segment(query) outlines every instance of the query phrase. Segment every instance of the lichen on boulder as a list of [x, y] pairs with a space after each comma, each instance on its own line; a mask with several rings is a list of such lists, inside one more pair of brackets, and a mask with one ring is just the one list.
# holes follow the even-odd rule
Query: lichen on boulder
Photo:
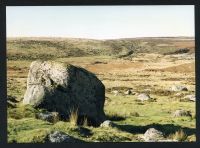
[[70, 64], [66, 64], [58, 62], [48, 61], [35, 61], [31, 63], [31, 64], [28, 76], [27, 83], [27, 89], [24, 96], [23, 104], [29, 104], [37, 108], [43, 108], [49, 111], [54, 111], [59, 113], [62, 118], [68, 118], [71, 110], [77, 108], [79, 117], [86, 117], [92, 122], [96, 124], [100, 124], [101, 122], [105, 120], [105, 114], [103, 109], [104, 105], [105, 97], [105, 88], [102, 82], [92, 73], [82, 68], [74, 66]]

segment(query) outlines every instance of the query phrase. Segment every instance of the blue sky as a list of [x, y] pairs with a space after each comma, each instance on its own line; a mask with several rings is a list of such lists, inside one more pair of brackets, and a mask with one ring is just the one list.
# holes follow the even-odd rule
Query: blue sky
[[194, 6], [190, 5], [186, 5], [184, 6], [20, 6], [16, 7], [12, 6], [6, 8], [7, 18], [7, 36], [10, 37], [65, 37], [82, 38], [105, 39], [124, 38], [139, 37], [174, 36], [194, 36]]

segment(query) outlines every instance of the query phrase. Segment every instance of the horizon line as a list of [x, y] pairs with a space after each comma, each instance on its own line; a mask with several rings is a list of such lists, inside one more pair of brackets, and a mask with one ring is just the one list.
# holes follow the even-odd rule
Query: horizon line
[[105, 39], [101, 38], [103, 39], [93, 38], [77, 37], [69, 37], [65, 36], [67, 37], [61, 36], [8, 36], [5, 38], [9, 38], [7, 39], [12, 38], [55, 38], [70, 39], [81, 39], [96, 40], [111, 40], [126, 39], [130, 39], [145, 38], [195, 38], [195, 36], [144, 36], [140, 37], [142, 36], [136, 37], [130, 37], [114, 38], [103, 38]]

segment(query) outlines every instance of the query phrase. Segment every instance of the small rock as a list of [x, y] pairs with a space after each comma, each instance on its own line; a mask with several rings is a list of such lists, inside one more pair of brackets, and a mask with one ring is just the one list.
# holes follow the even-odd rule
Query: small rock
[[145, 92], [151, 92], [151, 89], [144, 89]]
[[141, 94], [139, 94], [137, 98], [137, 99], [142, 101], [146, 101], [152, 98], [147, 94], [143, 93]]
[[172, 92], [173, 91], [188, 91], [187, 87], [184, 86], [174, 85], [170, 88]]
[[190, 111], [181, 110], [180, 108], [180, 110], [176, 110], [173, 115], [173, 117], [177, 117], [186, 116], [190, 116], [191, 117], [192, 116]]
[[164, 139], [163, 133], [162, 132], [157, 130], [154, 128], [150, 128], [145, 132], [144, 137], [143, 137], [146, 142], [156, 142], [156, 141]]
[[119, 91], [115, 90], [111, 92], [115, 95], [113, 96], [117, 96], [119, 93]]
[[14, 103], [8, 100], [7, 103], [7, 107], [12, 108], [16, 108], [17, 105]]
[[76, 142], [80, 142], [81, 141], [77, 139], [71, 136], [70, 136], [67, 134], [63, 132], [56, 131], [48, 135], [48, 138], [49, 142], [54, 143], [71, 142], [74, 143]]
[[15, 103], [19, 102], [15, 96], [8, 95], [7, 97], [7, 101], [8, 100], [12, 102]]
[[113, 127], [113, 123], [109, 120], [104, 121], [103, 123], [101, 123], [100, 127]]
[[175, 94], [176, 97], [180, 97], [184, 95], [184, 94], [180, 92]]
[[57, 122], [58, 120], [59, 122], [59, 114], [56, 112], [47, 112], [45, 113], [40, 113], [36, 114], [36, 118], [39, 119], [53, 123]]
[[132, 91], [130, 89], [128, 90], [123, 94], [127, 95], [131, 95], [132, 93]]
[[11, 108], [15, 108], [17, 105], [15, 104], [19, 102], [15, 96], [8, 95], [7, 98], [7, 106]]
[[195, 95], [188, 95], [183, 98], [186, 100], [187, 100], [195, 102], [196, 100], [196, 99]]

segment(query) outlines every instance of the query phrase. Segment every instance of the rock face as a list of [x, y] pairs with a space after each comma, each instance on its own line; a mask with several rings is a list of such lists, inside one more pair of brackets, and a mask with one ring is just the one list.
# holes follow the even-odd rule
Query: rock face
[[190, 111], [180, 110], [176, 110], [173, 115], [173, 117], [177, 117], [186, 116], [190, 116], [191, 117], [192, 116]]
[[138, 100], [142, 101], [146, 101], [150, 99], [151, 99], [149, 95], [144, 93], [140, 94], [139, 94], [137, 98]]
[[163, 133], [162, 132], [157, 130], [154, 128], [150, 128], [145, 132], [144, 136], [144, 140], [147, 142], [154, 142], [164, 139]]
[[81, 141], [72, 137], [67, 134], [66, 134], [62, 132], [56, 131], [48, 135], [48, 141], [52, 143], [56, 143], [71, 142], [69, 143], [81, 142]]
[[68, 118], [69, 114], [72, 110], [78, 109], [78, 113], [79, 117], [86, 117], [90, 120], [96, 124], [100, 123], [105, 120], [105, 115], [103, 110], [105, 98], [105, 88], [101, 81], [92, 73], [82, 68], [73, 66], [74, 65], [60, 63], [49, 61], [35, 61], [31, 63], [31, 64], [28, 76], [27, 83], [27, 88], [26, 92], [24, 96], [23, 104], [29, 104], [35, 107], [40, 108], [44, 108], [51, 112], [54, 111], [59, 113], [61, 117]]
[[172, 91], [188, 91], [187, 87], [183, 86], [175, 85], [174, 84], [171, 88]]

